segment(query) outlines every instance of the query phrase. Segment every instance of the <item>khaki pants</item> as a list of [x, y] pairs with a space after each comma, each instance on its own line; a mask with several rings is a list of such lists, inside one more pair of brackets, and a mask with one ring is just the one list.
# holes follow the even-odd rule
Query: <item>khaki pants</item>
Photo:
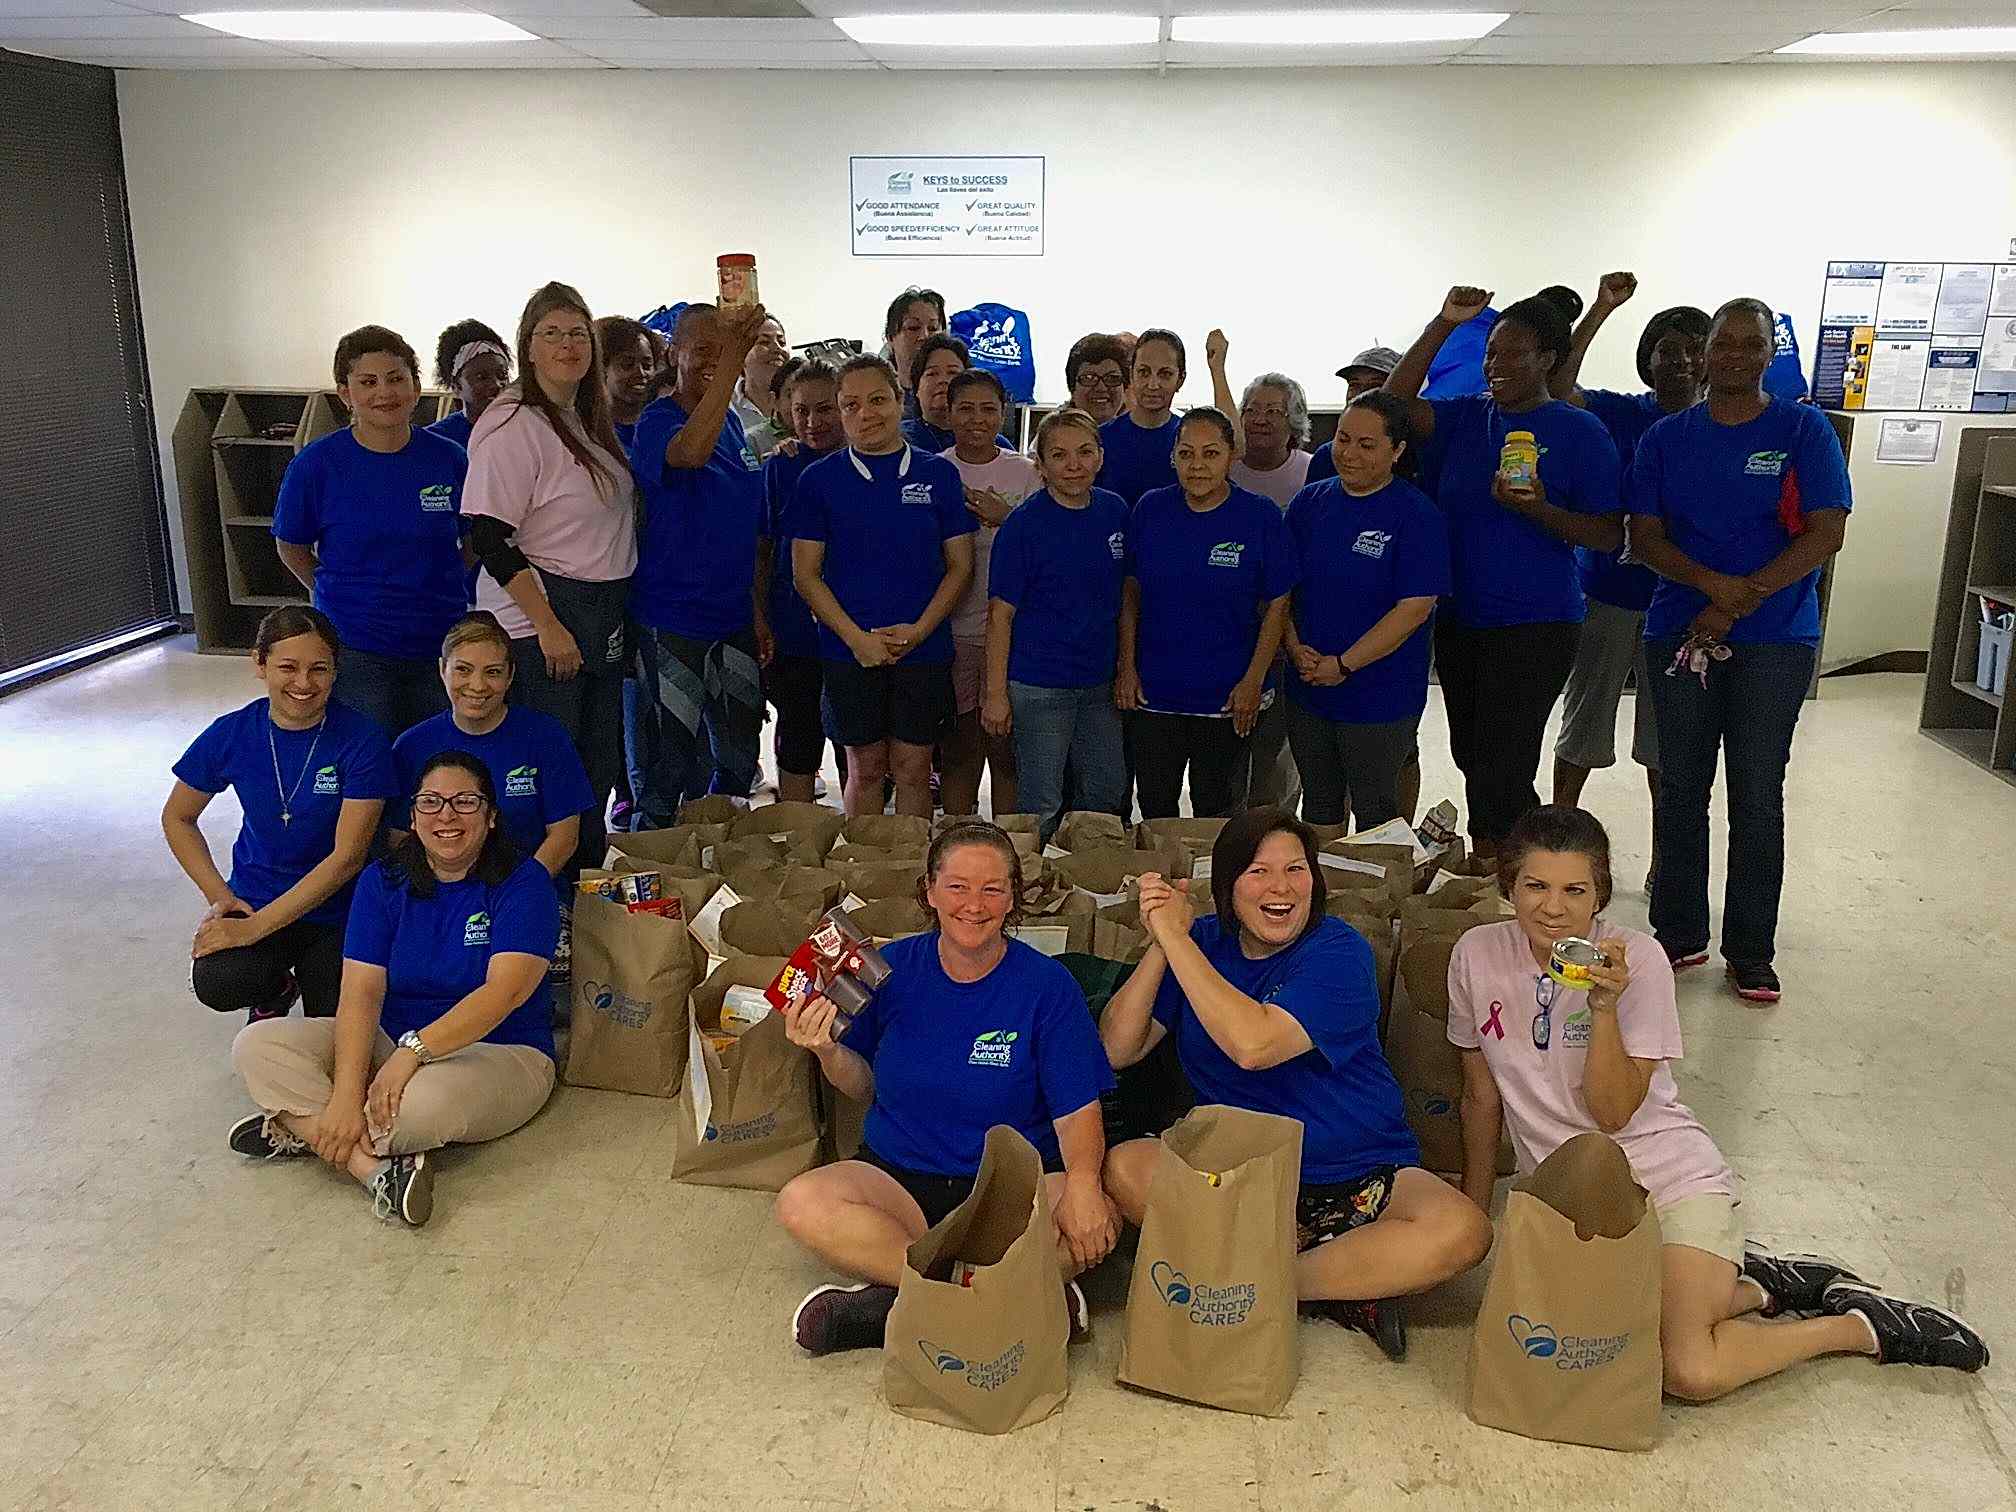
[[[369, 1129], [372, 1152], [380, 1157], [435, 1149], [445, 1144], [489, 1141], [516, 1130], [536, 1114], [551, 1095], [556, 1075], [553, 1060], [527, 1046], [478, 1043], [419, 1069], [406, 1086], [391, 1130]], [[270, 1115], [315, 1116], [325, 1110], [333, 1090], [336, 1020], [288, 1017], [251, 1023], [235, 1037], [231, 1059], [255, 1105]], [[374, 1074], [396, 1047], [382, 1029], [376, 1036], [371, 1065]]]

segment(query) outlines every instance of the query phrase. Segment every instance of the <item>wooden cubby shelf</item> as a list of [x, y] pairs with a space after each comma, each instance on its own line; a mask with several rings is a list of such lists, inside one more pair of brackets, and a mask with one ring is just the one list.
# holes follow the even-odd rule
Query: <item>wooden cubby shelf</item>
[[2009, 698], [1977, 685], [1984, 598], [2016, 607], [2016, 435], [1984, 426], [1962, 430], [1919, 727], [1930, 738], [2016, 787], [2016, 717]]

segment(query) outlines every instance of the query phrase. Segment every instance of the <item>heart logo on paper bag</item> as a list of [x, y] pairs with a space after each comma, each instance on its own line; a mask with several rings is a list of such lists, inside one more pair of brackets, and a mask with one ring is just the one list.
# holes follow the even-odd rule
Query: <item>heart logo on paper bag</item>
[[1555, 1355], [1559, 1342], [1554, 1329], [1545, 1323], [1536, 1323], [1520, 1314], [1508, 1315], [1507, 1326], [1512, 1336], [1527, 1357], [1534, 1359], [1546, 1359]]
[[1157, 1261], [1150, 1267], [1151, 1280], [1164, 1300], [1171, 1306], [1188, 1306], [1192, 1299], [1192, 1288], [1187, 1276], [1164, 1261]]
[[935, 1371], [941, 1374], [960, 1373], [967, 1369], [967, 1364], [961, 1357], [920, 1337], [918, 1347]]

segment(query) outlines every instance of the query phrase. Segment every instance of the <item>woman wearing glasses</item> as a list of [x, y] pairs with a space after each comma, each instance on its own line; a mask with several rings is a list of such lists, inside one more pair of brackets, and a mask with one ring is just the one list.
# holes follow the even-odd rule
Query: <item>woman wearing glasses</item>
[[[1498, 857], [1498, 885], [1517, 910], [1514, 919], [1469, 930], [1456, 945], [1449, 967], [1448, 1039], [1463, 1053], [1463, 1192], [1488, 1212], [1501, 1127], [1507, 1120], [1521, 1174], [1527, 1174], [1570, 1137], [1599, 1130], [1618, 1142], [1658, 1212], [1663, 1245], [1661, 1346], [1668, 1394], [1706, 1401], [1819, 1354], [1861, 1352], [1881, 1360], [1979, 1370], [1989, 1351], [1965, 1324], [1938, 1309], [1881, 1296], [1841, 1265], [1811, 1255], [1772, 1256], [1746, 1243], [1734, 1175], [1699, 1119], [1678, 1098], [1671, 1063], [1681, 1058], [1681, 1043], [1672, 969], [1654, 937], [1599, 918], [1612, 893], [1610, 845], [1602, 824], [1582, 809], [1547, 805], [1516, 823]], [[1594, 941], [1604, 953], [1588, 989], [1567, 989], [1546, 972], [1554, 942], [1567, 936]], [[1789, 1313], [1822, 1315], [1770, 1325], [1755, 1320]]]
[[604, 814], [623, 760], [622, 697], [627, 602], [637, 551], [632, 479], [613, 425], [594, 321], [577, 291], [550, 282], [528, 300], [516, 333], [522, 380], [487, 409], [472, 434], [467, 502], [471, 541], [482, 567], [476, 598], [512, 639], [514, 702], [560, 722], [589, 777], [591, 800], [581, 813], [576, 849], [563, 870], [601, 863], [605, 846]]
[[228, 1145], [244, 1157], [271, 1160], [313, 1154], [366, 1187], [379, 1217], [418, 1227], [432, 1214], [435, 1182], [425, 1153], [446, 1144], [492, 1140], [519, 1128], [544, 1106], [555, 1082], [554, 1046], [544, 984], [560, 926], [554, 889], [545, 868], [516, 849], [498, 825], [496, 796], [486, 764], [465, 752], [447, 751], [427, 762], [411, 800], [414, 828], [360, 878], [345, 936], [342, 992], [335, 1019], [269, 1020], [248, 1026], [233, 1044], [232, 1061], [258, 1111], [231, 1128]]

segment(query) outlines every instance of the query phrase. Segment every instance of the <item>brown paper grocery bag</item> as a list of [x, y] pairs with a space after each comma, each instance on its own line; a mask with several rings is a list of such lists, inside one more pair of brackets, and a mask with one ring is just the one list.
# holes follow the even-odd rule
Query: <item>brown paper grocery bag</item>
[[1050, 843], [1055, 848], [1069, 853], [1097, 846], [1129, 847], [1131, 842], [1127, 823], [1116, 815], [1104, 812], [1072, 810], [1063, 815]]
[[[1000, 1434], [1044, 1420], [1068, 1398], [1068, 1324], [1053, 1222], [1036, 1149], [1007, 1125], [989, 1130], [980, 1169], [971, 1193], [955, 1211], [909, 1247], [897, 1298], [885, 1328], [883, 1389], [890, 1406], [903, 1415], [980, 1433]], [[955, 1260], [977, 1266], [966, 1286], [947, 1280]]]
[[1540, 1439], [1617, 1449], [1647, 1449], [1657, 1441], [1663, 1365], [1660, 1343], [1661, 1234], [1657, 1215], [1615, 1141], [1593, 1131], [1569, 1139], [1510, 1191], [1491, 1276], [1475, 1323], [1470, 1360], [1470, 1416], [1480, 1424]]
[[841, 1092], [821, 1075], [815, 1079], [821, 1125], [822, 1161], [829, 1162], [856, 1159], [865, 1140], [865, 1120], [873, 1098], [855, 1098]]
[[788, 1042], [782, 1017], [774, 1013], [749, 1028], [727, 1049], [717, 1050], [705, 1035], [719, 1029], [723, 1000], [729, 985], [767, 986], [784, 964], [783, 958], [746, 956], [724, 963], [694, 992], [688, 1021], [689, 1053], [679, 1106], [674, 1110], [672, 1179], [690, 1183], [774, 1191], [820, 1162], [821, 1130], [814, 1089], [818, 1065], [810, 1053]]
[[1027, 813], [994, 814], [991, 822], [1006, 833], [1018, 852], [1026, 857], [1040, 854], [1041, 846], [1039, 816]]
[[928, 846], [932, 833], [930, 822], [921, 816], [874, 814], [846, 818], [839, 833], [841, 840], [849, 844], [878, 847], [893, 854], [922, 856]]
[[1051, 874], [1092, 895], [1096, 906], [1103, 907], [1126, 899], [1139, 877], [1151, 872], [1169, 876], [1178, 859], [1174, 849], [1143, 850], [1123, 845], [1087, 847], [1049, 860]]
[[[1426, 1169], [1449, 1173], [1460, 1172], [1463, 1156], [1459, 1111], [1463, 1083], [1461, 1053], [1447, 1039], [1449, 961], [1456, 942], [1469, 929], [1500, 920], [1499, 906], [1489, 898], [1466, 909], [1437, 908], [1432, 896], [1408, 898], [1398, 915], [1400, 933], [1393, 1005], [1387, 1020], [1386, 1056], [1402, 1089], [1408, 1121], [1421, 1146]], [[1501, 1137], [1497, 1171], [1509, 1175], [1516, 1167], [1509, 1139]]]
[[743, 901], [727, 909], [721, 916], [719, 933], [723, 956], [788, 957], [811, 933], [820, 916], [820, 910], [786, 902]]
[[908, 853], [880, 847], [852, 843], [844, 841], [834, 846], [822, 864], [840, 874], [847, 875], [850, 867], [871, 868], [906, 863], [921, 863], [924, 856], [923, 850]]
[[1170, 850], [1174, 853], [1176, 870], [1168, 875], [1189, 878], [1197, 861], [1208, 859], [1218, 835], [1228, 821], [1224, 817], [1211, 818], [1173, 818], [1141, 821], [1135, 828], [1134, 843], [1138, 848]]
[[742, 900], [783, 903], [820, 912], [837, 904], [845, 893], [845, 881], [837, 874], [818, 867], [772, 863], [739, 866], [725, 875]]
[[684, 825], [660, 830], [612, 833], [609, 838], [604, 864], [613, 869], [618, 858], [626, 858], [643, 865], [681, 866], [699, 868], [702, 844], [710, 845], [725, 837], [727, 826]]
[[921, 858], [911, 862], [898, 862], [876, 866], [856, 866], [839, 868], [837, 873], [843, 877], [848, 892], [866, 901], [876, 901], [887, 898], [916, 899], [917, 883], [923, 874], [924, 864]]
[[[689, 866], [653, 863], [618, 854], [611, 857], [611, 863], [602, 874], [616, 875], [639, 872], [654, 872], [660, 877], [664, 895], [679, 898], [682, 916], [691, 925], [722, 885], [723, 880], [720, 876]], [[583, 870], [582, 877], [586, 879], [599, 875], [595, 870]]]
[[923, 933], [934, 926], [934, 919], [911, 898], [898, 897], [875, 900], [849, 910], [848, 915], [873, 941], [882, 942]]
[[730, 823], [730, 838], [739, 839], [761, 835], [784, 837], [791, 843], [795, 859], [802, 859], [805, 864], [818, 864], [832, 847], [846, 821], [845, 816], [838, 811], [816, 803], [790, 801], [754, 807]]
[[[1367, 844], [1344, 839], [1328, 842], [1319, 850], [1319, 862], [1325, 857], [1332, 858], [1325, 874], [1326, 885], [1331, 888], [1376, 887], [1383, 883], [1390, 905], [1395, 908], [1414, 893], [1416, 876], [1411, 850], [1404, 846]], [[1370, 869], [1376, 867], [1378, 871], [1376, 878]]]
[[646, 912], [631, 913], [624, 905], [593, 895], [578, 895], [573, 912], [573, 993], [566, 1079], [570, 1084], [659, 1097], [677, 1096], [686, 1070], [688, 999], [698, 977], [694, 947], [684, 920]]
[[1140, 920], [1138, 898], [1101, 908], [1094, 918], [1090, 953], [1106, 960], [1127, 963], [1139, 961], [1148, 949], [1149, 935]]
[[678, 824], [729, 824], [749, 811], [749, 801], [720, 794], [711, 794], [683, 802], [674, 816]]
[[1118, 1379], [1125, 1384], [1234, 1411], [1278, 1416], [1292, 1394], [1298, 1378], [1295, 1207], [1299, 1183], [1302, 1125], [1293, 1119], [1211, 1104], [1196, 1108], [1162, 1135], [1129, 1289]]

